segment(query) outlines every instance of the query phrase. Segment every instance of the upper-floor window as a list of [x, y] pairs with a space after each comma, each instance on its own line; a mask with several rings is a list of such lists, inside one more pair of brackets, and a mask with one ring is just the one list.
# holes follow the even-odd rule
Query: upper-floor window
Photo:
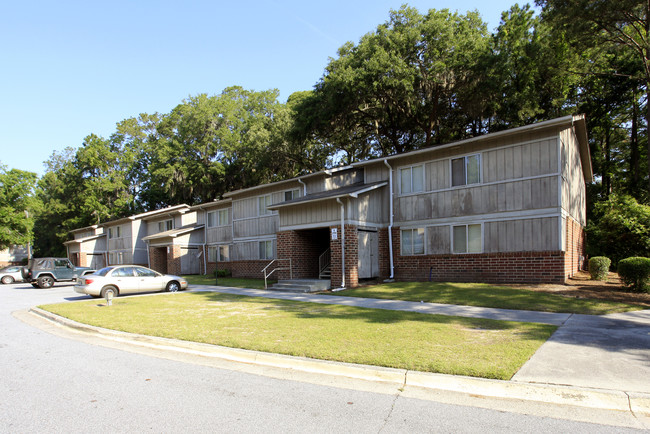
[[258, 215], [261, 216], [268, 215], [272, 213], [268, 208], [272, 203], [272, 197], [270, 194], [268, 195], [258, 197]]
[[406, 229], [401, 231], [401, 255], [405, 256], [408, 255], [413, 255], [424, 254], [424, 228], [417, 228], [415, 229]]
[[482, 228], [481, 224], [471, 224], [469, 225], [461, 225], [453, 226], [453, 253], [482, 253]]
[[158, 223], [158, 232], [162, 232], [172, 230], [173, 228], [173, 221], [174, 220], [171, 219], [159, 222]]
[[207, 223], [208, 227], [225, 226], [229, 224], [229, 209], [223, 209], [215, 211], [208, 212], [207, 217]]
[[424, 165], [418, 165], [400, 169], [400, 194], [406, 194], [420, 192], [424, 191]]
[[478, 154], [473, 155], [457, 158], [451, 160], [452, 186], [459, 186], [480, 183], [480, 155]]
[[109, 239], [116, 238], [120, 238], [121, 236], [121, 227], [119, 226], [114, 227], [108, 228], [108, 237]]
[[285, 191], [284, 194], [284, 200], [287, 201], [289, 201], [298, 198], [300, 194], [300, 189], [292, 189], [294, 190]]

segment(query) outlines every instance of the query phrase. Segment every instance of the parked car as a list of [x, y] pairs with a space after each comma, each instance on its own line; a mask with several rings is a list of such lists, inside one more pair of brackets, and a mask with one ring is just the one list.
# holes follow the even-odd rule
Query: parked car
[[23, 279], [21, 272], [22, 266], [8, 266], [0, 269], [0, 282], [3, 284], [8, 284], [12, 283], [16, 281], [22, 281]]
[[74, 290], [79, 293], [86, 294], [96, 297], [106, 297], [111, 291], [114, 296], [138, 293], [162, 291], [177, 292], [175, 291], [187, 289], [187, 281], [179, 276], [163, 274], [142, 266], [132, 265], [117, 265], [103, 268], [93, 273], [78, 278]]
[[82, 275], [91, 273], [95, 270], [87, 267], [76, 267], [66, 258], [31, 258], [27, 266], [22, 268], [21, 272], [23, 280], [30, 283], [35, 287], [38, 287], [43, 289], [52, 287], [55, 282], [70, 281], [74, 281]]

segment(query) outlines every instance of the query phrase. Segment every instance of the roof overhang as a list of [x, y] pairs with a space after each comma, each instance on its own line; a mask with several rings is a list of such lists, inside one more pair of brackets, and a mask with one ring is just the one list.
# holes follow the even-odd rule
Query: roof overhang
[[162, 232], [150, 235], [142, 238], [145, 241], [158, 240], [168, 238], [175, 238], [182, 235], [198, 230], [203, 229], [205, 225], [197, 225], [195, 226], [189, 226]]
[[79, 244], [80, 244], [84, 242], [94, 240], [106, 236], [106, 234], [99, 234], [88, 237], [81, 238], [67, 241], [63, 243], [64, 245]]
[[289, 207], [302, 205], [321, 201], [338, 199], [346, 197], [357, 198], [361, 195], [376, 189], [381, 188], [387, 185], [389, 181], [381, 181], [369, 184], [356, 184], [333, 190], [310, 194], [297, 199], [292, 200], [268, 206], [268, 209], [274, 210]]

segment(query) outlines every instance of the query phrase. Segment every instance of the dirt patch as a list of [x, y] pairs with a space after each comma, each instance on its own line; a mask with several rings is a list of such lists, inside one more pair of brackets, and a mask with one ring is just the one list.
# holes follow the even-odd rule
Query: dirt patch
[[618, 274], [609, 272], [607, 281], [598, 281], [592, 280], [588, 272], [581, 271], [576, 275], [568, 280], [566, 284], [508, 284], [512, 287], [557, 294], [569, 297], [607, 300], [641, 305], [650, 308], [650, 294], [646, 293], [638, 293], [628, 292], [623, 285]]

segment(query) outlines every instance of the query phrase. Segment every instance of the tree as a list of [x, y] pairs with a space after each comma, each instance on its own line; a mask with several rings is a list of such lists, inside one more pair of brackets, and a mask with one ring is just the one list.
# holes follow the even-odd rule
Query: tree
[[5, 249], [12, 245], [25, 245], [33, 240], [33, 215], [35, 206], [34, 189], [38, 178], [35, 173], [16, 169], [7, 170], [5, 166], [0, 165], [0, 249]]
[[[631, 56], [637, 62], [639, 74], [629, 78], [640, 80], [644, 87], [646, 98], [645, 116], [646, 120], [646, 129], [650, 124], [650, 59], [650, 42], [649, 38], [650, 24], [650, 2], [642, 0], [595, 1], [589, 0], [536, 0], [537, 4], [543, 7], [543, 15], [556, 26], [561, 29], [577, 44], [581, 47], [598, 47], [604, 44], [614, 44], [621, 52]], [[650, 190], [650, 139], [647, 144], [648, 190]]]

